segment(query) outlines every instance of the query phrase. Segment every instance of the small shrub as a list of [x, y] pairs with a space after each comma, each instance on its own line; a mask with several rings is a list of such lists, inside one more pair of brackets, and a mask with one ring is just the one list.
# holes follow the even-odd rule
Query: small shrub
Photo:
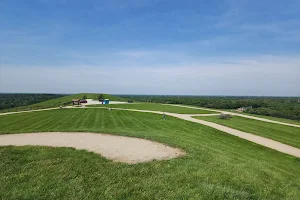
[[219, 115], [219, 118], [222, 119], [229, 119], [233, 117], [229, 114], [225, 114], [223, 113]]

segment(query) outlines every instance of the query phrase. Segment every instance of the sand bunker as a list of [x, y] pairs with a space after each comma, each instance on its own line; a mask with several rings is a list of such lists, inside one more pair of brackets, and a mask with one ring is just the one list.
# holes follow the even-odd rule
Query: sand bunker
[[72, 147], [76, 149], [85, 150], [97, 153], [108, 159], [119, 162], [134, 164], [136, 163], [147, 162], [154, 160], [166, 160], [181, 156], [185, 154], [181, 149], [174, 148], [155, 142], [143, 139], [103, 134], [91, 133], [72, 133], [52, 132], [47, 133], [36, 133], [14, 134], [0, 135], [0, 146], [6, 146], [10, 145], [19, 146], [31, 145], [40, 146], [63, 147]]

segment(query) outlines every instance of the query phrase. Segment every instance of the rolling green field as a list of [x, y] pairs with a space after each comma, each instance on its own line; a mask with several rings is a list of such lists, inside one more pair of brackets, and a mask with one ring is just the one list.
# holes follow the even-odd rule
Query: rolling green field
[[101, 107], [120, 108], [131, 109], [144, 110], [159, 111], [163, 112], [167, 112], [183, 114], [208, 114], [217, 113], [215, 112], [205, 110], [188, 108], [180, 107], [169, 105], [160, 104], [152, 103], [135, 103], [133, 104], [113, 104], [103, 105], [99, 104], [95, 105], [89, 105], [86, 107]]
[[218, 116], [209, 116], [205, 117], [195, 117], [195, 118], [204, 120], [212, 122], [226, 126], [239, 130], [250, 133], [268, 138], [287, 144], [295, 147], [300, 148], [300, 128], [287, 126], [285, 125], [275, 124], [252, 119], [249, 119], [237, 116], [234, 116], [230, 119], [221, 119], [220, 120]]
[[66, 109], [17, 114], [0, 116], [0, 134], [11, 133], [49, 131], [79, 131], [109, 133], [150, 139], [183, 149], [187, 152], [187, 156], [167, 161], [160, 161], [131, 165], [113, 162], [93, 153], [66, 148], [34, 147], [29, 146], [21, 147], [0, 147], [0, 198], [5, 199], [297, 199], [300, 195], [300, 159], [295, 157], [283, 154], [202, 125], [170, 117], [163, 121], [161, 115], [114, 110], [96, 109]]
[[[8, 109], [0, 110], [0, 112], [14, 112], [28, 110], [33, 110], [46, 108], [57, 107], [65, 105], [71, 105], [72, 98], [73, 99], [82, 99], [84, 95], [85, 97], [86, 95], [87, 99], [97, 99], [98, 94], [92, 93], [81, 93], [79, 94], [69, 95], [62, 97], [45, 101], [39, 103], [26, 106], [24, 106]], [[111, 100], [118, 101], [126, 101], [128, 100], [121, 97], [118, 97], [107, 94], [104, 94], [104, 98], [107, 98]]]

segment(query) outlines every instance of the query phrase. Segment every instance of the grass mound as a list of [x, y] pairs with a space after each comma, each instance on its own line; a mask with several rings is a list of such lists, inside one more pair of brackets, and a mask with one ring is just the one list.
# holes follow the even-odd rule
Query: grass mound
[[187, 156], [167, 161], [158, 161], [133, 165], [115, 163], [90, 152], [82, 151], [76, 151], [70, 148], [31, 147], [0, 147], [0, 196], [4, 199], [124, 199], [297, 199], [300, 195], [300, 159], [280, 153], [202, 125], [170, 117], [163, 121], [160, 115], [125, 111], [98, 109], [89, 109], [65, 109], [0, 116], [0, 133], [40, 132], [59, 131], [101, 132], [149, 139], [182, 149], [187, 152]]

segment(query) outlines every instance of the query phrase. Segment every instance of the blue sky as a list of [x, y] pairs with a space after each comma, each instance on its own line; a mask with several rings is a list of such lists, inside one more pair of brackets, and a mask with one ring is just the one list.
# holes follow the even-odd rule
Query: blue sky
[[75, 0], [0, 0], [0, 92], [40, 92], [63, 93], [96, 92], [132, 94], [181, 94], [204, 95], [254, 95], [293, 96], [300, 95], [300, 0], [267, 0], [263, 1], [253, 0], [226, 0], [222, 1], [178, 0], [87, 0], [83, 1]]

